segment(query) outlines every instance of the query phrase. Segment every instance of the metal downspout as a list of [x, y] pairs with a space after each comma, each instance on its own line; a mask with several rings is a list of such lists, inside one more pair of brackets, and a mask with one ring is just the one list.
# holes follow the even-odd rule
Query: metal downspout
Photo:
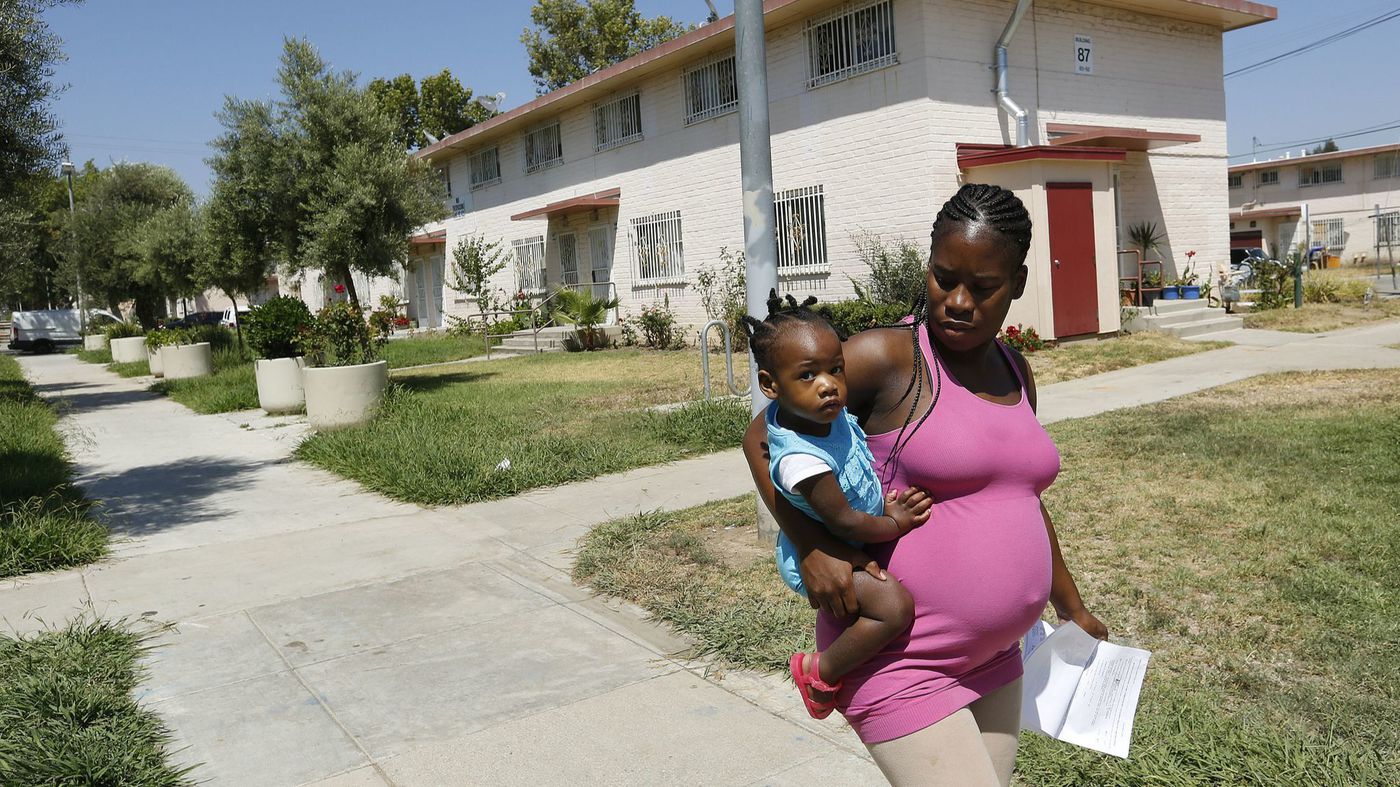
[[1018, 0], [1016, 7], [996, 43], [994, 49], [996, 78], [994, 91], [998, 106], [1014, 119], [1016, 124], [1016, 147], [1026, 147], [1029, 143], [1028, 112], [1010, 97], [1008, 86], [1008, 47], [1023, 17], [1033, 4], [1033, 0]]

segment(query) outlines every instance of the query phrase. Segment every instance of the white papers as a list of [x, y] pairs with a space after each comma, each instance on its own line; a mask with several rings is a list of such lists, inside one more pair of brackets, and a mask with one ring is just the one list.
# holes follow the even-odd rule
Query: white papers
[[1057, 739], [1124, 758], [1128, 756], [1132, 728], [1142, 683], [1150, 655], [1148, 651], [1096, 640], [1071, 622], [1056, 628], [1040, 620], [1027, 634], [1023, 654], [1024, 669], [1021, 726]]

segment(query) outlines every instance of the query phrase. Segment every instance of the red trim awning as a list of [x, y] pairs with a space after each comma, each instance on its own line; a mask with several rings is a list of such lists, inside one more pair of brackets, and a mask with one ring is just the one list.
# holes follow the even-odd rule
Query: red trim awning
[[410, 239], [410, 244], [415, 245], [422, 245], [441, 244], [445, 243], [446, 237], [446, 229], [438, 230], [413, 236]]
[[1056, 135], [1048, 143], [1053, 146], [1089, 146], [1115, 148], [1138, 152], [1175, 145], [1200, 142], [1201, 138], [1198, 134], [1153, 131], [1140, 128], [1048, 123], [1046, 129], [1048, 134]]
[[1295, 216], [1301, 216], [1301, 206], [1284, 206], [1282, 207], [1258, 209], [1246, 211], [1231, 211], [1230, 216], [1231, 221], [1248, 220], [1266, 218], [1285, 218]]
[[512, 215], [510, 219], [515, 221], [545, 216], [553, 216], [606, 207], [618, 207], [620, 203], [620, 188], [613, 188], [548, 204], [542, 207]]
[[1041, 145], [1021, 147], [972, 143], [958, 143], [956, 147], [959, 167], [964, 170], [978, 167], [1036, 160], [1070, 160], [1116, 162], [1123, 161], [1127, 153], [1122, 149], [1103, 147], [1045, 146]]

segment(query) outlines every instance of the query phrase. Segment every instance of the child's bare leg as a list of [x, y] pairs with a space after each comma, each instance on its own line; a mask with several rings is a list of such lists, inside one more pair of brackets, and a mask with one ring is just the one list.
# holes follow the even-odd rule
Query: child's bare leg
[[[874, 656], [890, 642], [907, 630], [913, 620], [913, 600], [903, 585], [893, 578], [882, 581], [857, 571], [854, 575], [854, 589], [860, 611], [856, 619], [821, 655], [818, 665], [818, 675], [824, 683], [833, 684], [853, 668]], [[812, 688], [810, 696], [818, 702], [829, 700], [831, 695]], [[808, 661], [804, 661], [804, 669], [808, 668]]]

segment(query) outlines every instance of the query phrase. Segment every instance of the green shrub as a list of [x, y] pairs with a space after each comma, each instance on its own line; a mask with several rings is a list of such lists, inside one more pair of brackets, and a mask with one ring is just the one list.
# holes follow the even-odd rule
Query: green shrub
[[528, 328], [529, 324], [527, 319], [520, 316], [516, 316], [511, 318], [497, 321], [490, 324], [488, 331], [491, 335], [507, 335]]
[[1287, 263], [1273, 260], [1257, 261], [1254, 270], [1255, 275], [1254, 286], [1260, 291], [1255, 300], [1253, 308], [1260, 311], [1292, 306], [1294, 297], [1294, 278], [1291, 274], [1298, 257], [1294, 254]]
[[1006, 327], [1000, 332], [998, 338], [1006, 345], [1023, 353], [1030, 353], [1045, 349], [1047, 345], [1046, 341], [1041, 338], [1034, 327], [1023, 327], [1020, 323]]
[[143, 335], [142, 327], [138, 323], [122, 322], [113, 322], [104, 328], [102, 332], [108, 337], [109, 343], [111, 339], [129, 338]]
[[277, 296], [252, 309], [243, 322], [247, 343], [259, 357], [270, 359], [294, 357], [300, 354], [298, 346], [299, 338], [310, 329], [313, 319], [309, 309], [300, 299], [287, 296]]
[[315, 366], [347, 366], [370, 363], [379, 360], [379, 350], [385, 342], [386, 336], [373, 334], [362, 313], [349, 303], [341, 302], [328, 305], [317, 314], [308, 330], [301, 334], [298, 344], [300, 354], [305, 355], [309, 364]]
[[155, 328], [145, 334], [145, 345], [148, 350], [154, 350], [160, 347], [164, 346], [190, 343], [188, 330], [180, 328]]
[[232, 330], [221, 325], [201, 325], [186, 329], [181, 344], [209, 343], [212, 351], [216, 352], [233, 348], [235, 344], [236, 338]]
[[747, 313], [746, 294], [746, 258], [743, 251], [731, 253], [725, 246], [719, 251], [719, 264], [702, 268], [696, 274], [697, 288], [700, 294], [702, 305], [710, 320], [723, 320], [729, 329], [731, 348], [734, 352], [745, 352], [749, 349], [747, 335], [741, 325], [741, 318]]
[[682, 349], [685, 345], [684, 330], [676, 324], [675, 315], [669, 305], [669, 296], [665, 296], [663, 303], [643, 306], [639, 315], [630, 318], [626, 321], [640, 338], [640, 343], [654, 349], [663, 350]]
[[910, 313], [909, 305], [879, 304], [860, 299], [816, 305], [815, 309], [836, 327], [846, 337], [870, 328], [898, 323], [903, 318]]
[[1304, 303], [1341, 303], [1340, 289], [1337, 281], [1329, 278], [1317, 277], [1307, 277], [1304, 281]]
[[911, 307], [926, 290], [927, 254], [919, 245], [907, 239], [886, 242], [876, 235], [863, 231], [853, 237], [859, 257], [869, 270], [868, 277], [863, 281], [852, 280], [859, 298], [878, 304]]

